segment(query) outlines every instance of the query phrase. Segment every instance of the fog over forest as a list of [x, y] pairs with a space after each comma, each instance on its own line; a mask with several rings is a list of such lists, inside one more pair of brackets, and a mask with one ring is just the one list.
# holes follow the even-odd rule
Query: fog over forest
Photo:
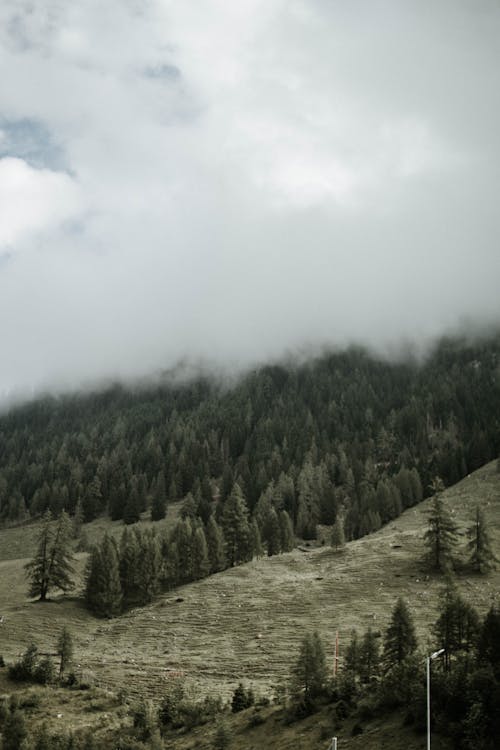
[[437, 4], [410, 2], [341, 3], [324, 0], [258, 0], [179, 2], [121, 0], [29, 3], [3, 0], [0, 7], [0, 340], [2, 344], [0, 394], [79, 383], [99, 378], [137, 376], [187, 359], [233, 368], [280, 357], [283, 353], [359, 341], [387, 351], [401, 341], [425, 342], [466, 322], [479, 326], [500, 321], [499, 183], [500, 129], [500, 5], [490, 0], [445, 0]]

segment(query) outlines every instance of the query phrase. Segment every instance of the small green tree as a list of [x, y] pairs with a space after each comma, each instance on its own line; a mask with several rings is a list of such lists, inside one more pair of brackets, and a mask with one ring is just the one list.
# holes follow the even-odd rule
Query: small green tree
[[377, 676], [379, 668], [380, 662], [379, 635], [370, 628], [368, 628], [363, 637], [359, 651], [359, 673], [362, 682], [367, 683], [373, 678]]
[[231, 494], [225, 502], [222, 517], [222, 524], [226, 546], [226, 555], [229, 566], [233, 566], [252, 559], [253, 552], [250, 526], [248, 518], [248, 509], [241, 489], [238, 483], [234, 484]]
[[101, 544], [93, 548], [87, 564], [86, 579], [86, 600], [90, 609], [100, 616], [112, 617], [120, 613], [122, 602], [122, 593], [119, 570], [118, 552], [115, 541], [110, 536], [106, 534]]
[[473, 523], [468, 530], [469, 541], [467, 546], [470, 554], [470, 563], [477, 572], [484, 573], [489, 569], [493, 568], [498, 560], [492, 549], [491, 540], [490, 536], [488, 532], [488, 527], [484, 512], [479, 506], [476, 506], [475, 518]]
[[417, 646], [417, 641], [412, 617], [405, 601], [400, 597], [397, 601], [392, 613], [391, 618], [385, 634], [384, 643], [384, 661], [387, 668], [391, 667], [402, 662], [416, 650]]
[[25, 567], [26, 574], [30, 583], [29, 596], [38, 597], [40, 601], [45, 601], [50, 589], [59, 589], [66, 592], [73, 587], [74, 583], [71, 577], [74, 573], [73, 564], [73, 556], [71, 551], [72, 525], [68, 515], [63, 511], [57, 521], [53, 522], [50, 512], [47, 511], [43, 518], [38, 540], [37, 552], [35, 556]]
[[163, 471], [160, 471], [157, 476], [153, 491], [151, 506], [151, 521], [158, 521], [165, 518], [166, 512], [167, 499], [166, 494], [165, 479]]
[[293, 550], [295, 545], [295, 539], [292, 520], [286, 510], [281, 510], [279, 514], [280, 534], [280, 544], [282, 552], [289, 552]]
[[28, 738], [28, 733], [23, 713], [18, 708], [14, 708], [10, 713], [3, 728], [3, 733], [2, 750], [22, 750], [26, 746], [26, 742]]
[[427, 549], [427, 557], [430, 565], [434, 570], [443, 571], [449, 568], [453, 562], [453, 555], [457, 542], [457, 528], [448, 509], [445, 504], [442, 497], [444, 486], [440, 479], [436, 478], [431, 485], [434, 495], [429, 513], [428, 529], [423, 536]]
[[213, 515], [211, 515], [207, 522], [205, 535], [207, 544], [208, 556], [210, 569], [209, 570], [210, 573], [215, 573], [224, 569], [226, 564], [225, 547], [224, 539], [221, 528], [217, 523]]
[[345, 546], [344, 524], [343, 519], [339, 513], [337, 516], [335, 522], [332, 528], [330, 544], [336, 550], [337, 550]]
[[66, 669], [73, 659], [73, 640], [70, 632], [68, 628], [64, 625], [57, 642], [57, 653], [60, 659], [59, 666], [59, 675], [62, 676]]
[[326, 678], [326, 661], [324, 649], [321, 639], [317, 631], [305, 635], [302, 641], [298, 659], [293, 670], [293, 687], [295, 692], [298, 696], [303, 697], [305, 705], [311, 705], [316, 697], [321, 694], [325, 686]]

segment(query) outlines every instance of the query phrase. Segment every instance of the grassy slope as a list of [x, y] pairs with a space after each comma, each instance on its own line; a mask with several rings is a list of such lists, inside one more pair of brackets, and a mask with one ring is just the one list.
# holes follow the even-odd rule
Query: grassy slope
[[[182, 678], [198, 695], [216, 691], [227, 697], [241, 678], [258, 693], [269, 692], [279, 681], [286, 681], [304, 631], [316, 627], [323, 636], [331, 664], [336, 629], [340, 634], [341, 652], [353, 627], [384, 629], [396, 597], [403, 593], [411, 606], [423, 649], [435, 648], [429, 626], [435, 621], [437, 603], [442, 581], [436, 577], [428, 578], [420, 562], [428, 500], [374, 534], [348, 544], [344, 553], [337, 553], [325, 547], [252, 562], [166, 594], [148, 607], [136, 609], [115, 620], [101, 621], [90, 616], [77, 599], [59, 598], [44, 604], [27, 601], [22, 559], [12, 559], [15, 554], [32, 555], [34, 529], [1, 530], [0, 536], [0, 613], [5, 619], [0, 625], [1, 651], [8, 662], [34, 639], [42, 650], [52, 651], [60, 627], [66, 623], [74, 634], [76, 659], [96, 674], [102, 686], [113, 689], [126, 688], [132, 696], [148, 694], [156, 698], [171, 680]], [[493, 462], [445, 492], [446, 498], [463, 533], [468, 524], [476, 501], [485, 506], [498, 553], [500, 546], [500, 477]], [[500, 594], [500, 571], [484, 576], [460, 574], [459, 586], [465, 596], [483, 613]], [[255, 747], [262, 743], [259, 733], [270, 729], [254, 728], [247, 737], [255, 736]], [[102, 523], [88, 526], [89, 536], [103, 532]], [[79, 568], [83, 570], [85, 555], [79, 554]], [[242, 739], [241, 748], [253, 747]], [[357, 748], [356, 737], [348, 747]], [[118, 533], [122, 525], [112, 525]], [[288, 744], [272, 744], [286, 749]]]

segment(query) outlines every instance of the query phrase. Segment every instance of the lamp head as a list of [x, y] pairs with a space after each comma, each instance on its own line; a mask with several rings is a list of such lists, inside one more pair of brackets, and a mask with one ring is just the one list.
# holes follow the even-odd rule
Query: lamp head
[[431, 654], [430, 657], [431, 659], [435, 659], [441, 655], [445, 652], [445, 648], [442, 648], [437, 651]]

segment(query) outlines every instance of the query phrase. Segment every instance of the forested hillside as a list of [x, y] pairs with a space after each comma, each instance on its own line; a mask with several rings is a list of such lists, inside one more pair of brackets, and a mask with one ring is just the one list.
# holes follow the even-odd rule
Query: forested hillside
[[449, 485], [498, 455], [500, 447], [500, 335], [474, 341], [443, 339], [422, 365], [412, 361], [389, 362], [359, 348], [324, 355], [307, 363], [267, 366], [246, 375], [230, 387], [204, 376], [179, 384], [165, 377], [159, 385], [130, 389], [118, 384], [101, 392], [41, 398], [5, 412], [0, 419], [0, 515], [3, 523], [16, 523], [50, 510], [53, 514], [82, 512], [86, 521], [104, 513], [132, 524], [149, 506], [161, 518], [166, 501], [192, 495], [193, 512], [207, 522], [215, 507], [218, 518], [236, 480], [251, 512], [258, 518], [269, 505], [288, 511], [298, 537], [314, 537], [318, 523], [332, 524], [342, 508], [348, 540], [374, 530], [422, 498], [435, 475]]

